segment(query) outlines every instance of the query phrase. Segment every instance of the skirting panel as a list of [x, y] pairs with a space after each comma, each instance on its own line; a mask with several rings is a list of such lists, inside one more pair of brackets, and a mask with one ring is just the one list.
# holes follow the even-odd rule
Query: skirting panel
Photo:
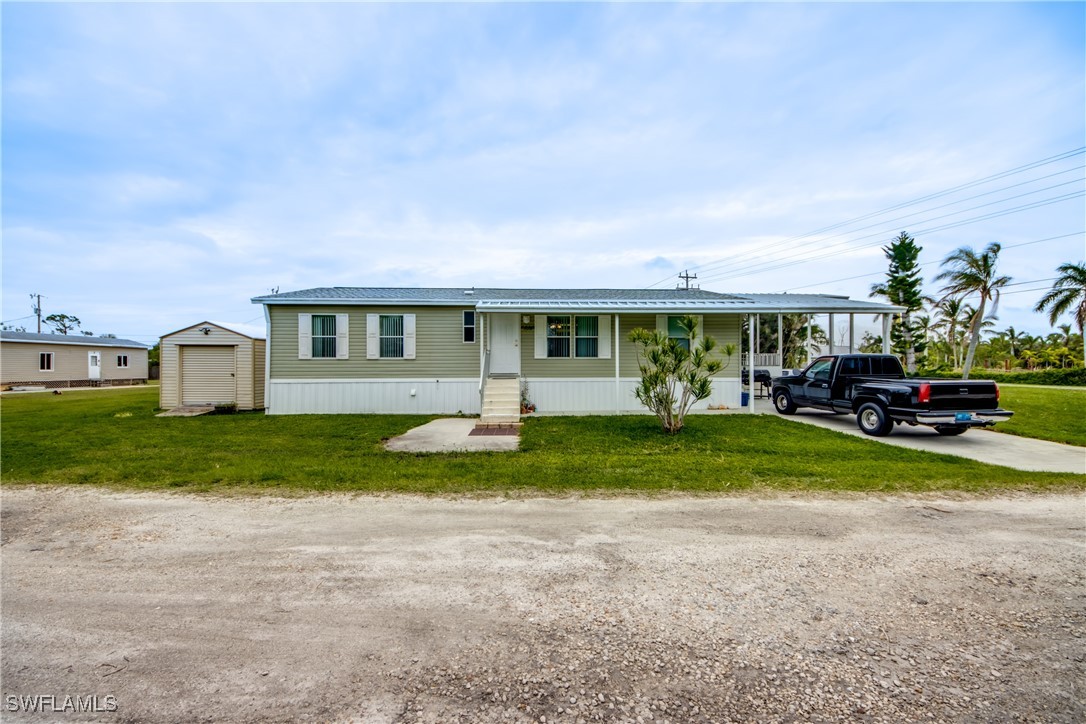
[[[527, 378], [528, 396], [540, 412], [588, 412], [641, 411], [645, 409], [634, 393], [640, 380], [633, 378], [620, 378], [617, 385], [614, 379], [557, 378], [541, 379]], [[694, 409], [702, 409], [724, 405], [732, 409], [738, 408], [740, 403], [740, 382], [732, 378], [714, 380], [711, 396], [695, 405]]]
[[480, 400], [477, 380], [278, 380], [272, 379], [270, 384], [267, 414], [480, 414]]

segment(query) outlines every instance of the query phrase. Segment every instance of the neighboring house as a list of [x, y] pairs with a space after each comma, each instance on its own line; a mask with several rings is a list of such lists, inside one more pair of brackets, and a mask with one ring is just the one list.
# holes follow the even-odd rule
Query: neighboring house
[[204, 321], [162, 336], [160, 344], [160, 407], [169, 409], [185, 405], [235, 405], [240, 410], [264, 409], [265, 361], [265, 336], [262, 329], [242, 324]]
[[7, 388], [14, 386], [44, 386], [48, 388], [86, 387], [145, 383], [148, 376], [148, 346], [129, 340], [79, 335], [42, 334], [10, 331], [0, 331], [0, 386]]
[[[701, 332], [742, 349], [740, 333], [743, 316], [756, 313], [883, 314], [885, 325], [896, 306], [817, 295], [742, 295], [693, 290], [390, 288], [336, 288], [311, 289], [256, 297], [252, 302], [264, 305], [268, 338], [266, 409], [269, 414], [330, 413], [397, 413], [480, 414], [500, 422], [517, 418], [520, 386], [526, 385], [528, 396], [541, 412], [628, 411], [642, 409], [633, 392], [640, 377], [636, 349], [627, 337], [634, 327], [658, 329], [677, 336], [676, 319], [685, 313], [699, 316]], [[699, 406], [740, 406], [742, 360], [737, 352], [730, 365], [715, 378], [712, 396]]]

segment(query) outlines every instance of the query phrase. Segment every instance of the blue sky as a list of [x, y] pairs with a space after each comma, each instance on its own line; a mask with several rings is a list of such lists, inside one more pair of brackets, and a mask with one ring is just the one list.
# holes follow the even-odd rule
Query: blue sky
[[[1083, 4], [386, 5], [384, 4], [3, 4], [3, 321], [30, 314], [29, 293], [42, 293], [44, 311], [79, 315], [86, 329], [147, 341], [195, 321], [263, 319], [251, 296], [316, 286], [670, 286], [685, 267], [698, 273], [704, 288], [737, 292], [806, 291], [863, 297], [886, 265], [879, 248], [901, 230], [927, 230], [1036, 202], [1046, 205], [917, 235], [929, 280], [944, 256], [958, 246], [1004, 243], [1003, 270], [1020, 282], [1051, 279], [1057, 264], [1084, 259], [1083, 153], [817, 235], [813, 231], [1086, 146], [1086, 18]], [[1047, 320], [1029, 311], [1047, 281], [1017, 285], [1001, 304], [998, 326], [1048, 332]]]

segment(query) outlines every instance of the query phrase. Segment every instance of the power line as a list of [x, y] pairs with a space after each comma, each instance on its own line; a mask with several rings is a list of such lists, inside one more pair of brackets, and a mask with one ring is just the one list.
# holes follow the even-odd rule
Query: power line
[[[830, 284], [838, 282], [883, 275], [885, 271], [878, 271], [849, 277], [815, 283], [810, 284], [779, 291], [778, 293], [786, 293], [793, 292], [799, 289], [805, 289], [816, 286], [821, 286], [825, 284]], [[1086, 235], [1086, 230], [1067, 234], [1035, 240], [1002, 246], [1003, 249], [1008, 249], [1071, 237], [1075, 236]], [[932, 264], [939, 263], [936, 259], [917, 265], [921, 268]]]
[[[788, 249], [790, 253], [803, 248], [825, 243], [829, 240], [851, 234], [908, 220], [919, 215], [958, 205], [966, 202], [1026, 185], [1074, 171], [1086, 169], [1085, 165], [1067, 169], [1023, 182], [995, 189], [934, 207], [916, 211], [897, 217], [851, 230], [817, 238], [797, 245], [790, 245]], [[951, 212], [940, 216], [932, 217], [911, 223], [925, 223], [994, 205], [1068, 185], [1079, 183], [1084, 179], [1080, 177], [1071, 180], [1011, 196], [998, 200]], [[779, 246], [782, 242], [777, 242], [757, 250], [737, 255], [728, 259], [727, 263], [740, 265], [740, 270], [752, 266], [752, 259], [764, 258], [766, 250]], [[703, 272], [721, 267], [725, 263], [719, 262], [701, 268]], [[830, 244], [834, 247], [849, 243], [849, 239]], [[885, 230], [871, 236], [882, 235], [890, 230]], [[871, 237], [870, 236], [854, 238], [852, 241]]]
[[[971, 223], [1025, 210], [1045, 205], [1049, 202], [1053, 203], [1082, 195], [1086, 192], [1075, 192], [1059, 197], [1052, 197], [1020, 206], [1004, 210], [980, 217], [975, 217]], [[780, 260], [769, 260], [742, 265], [735, 269], [702, 277], [706, 279], [717, 278], [735, 275], [739, 272], [750, 270], [765, 265], [771, 265]], [[1031, 194], [1027, 193], [997, 201], [983, 204], [947, 214], [918, 221], [915, 223], [925, 223], [935, 221], [959, 214], [977, 210], [992, 205]], [[820, 250], [832, 249], [850, 245], [858, 241], [877, 237], [884, 238], [887, 230], [836, 242], [824, 247]], [[915, 234], [928, 233], [944, 230], [948, 228], [954, 228], [959, 223], [955, 221], [952, 225], [919, 230]], [[805, 259], [822, 258], [826, 254], [821, 254], [814, 257], [805, 257]], [[822, 243], [822, 239], [801, 246], [809, 246], [813, 243]], [[869, 244], [856, 248], [866, 248], [874, 245]], [[1067, 184], [1059, 184], [1051, 188]], [[1075, 183], [1077, 180], [1068, 183]], [[877, 244], [881, 245], [882, 241]], [[856, 229], [859, 231], [864, 229]]]
[[[761, 248], [755, 253], [762, 254], [769, 248], [779, 247], [818, 234], [838, 229], [904, 208], [946, 196], [957, 192], [1073, 157], [1086, 151], [1086, 146], [1075, 149], [1004, 171], [963, 184], [897, 204], [880, 210], [782, 240]], [[728, 257], [704, 264], [694, 265], [690, 268], [705, 270], [734, 262], [736, 257]], [[1060, 174], [1052, 174], [990, 192], [993, 193]], [[657, 286], [671, 279], [672, 275], [668, 276], [652, 284], [648, 288]], [[954, 203], [960, 203], [969, 199], [963, 199]]]
[[[807, 262], [881, 245], [881, 241], [875, 243], [841, 249], [832, 252], [781, 262], [775, 260], [740, 268], [736, 271], [702, 277], [703, 281], [711, 279], [736, 278], [769, 272]], [[1086, 190], [1032, 203], [939, 226], [917, 230], [915, 234], [933, 233], [984, 221], [1069, 200], [1086, 195]], [[850, 243], [878, 236], [884, 236], [884, 233], [873, 233], [842, 243]], [[841, 243], [830, 245], [830, 248], [839, 247]]]

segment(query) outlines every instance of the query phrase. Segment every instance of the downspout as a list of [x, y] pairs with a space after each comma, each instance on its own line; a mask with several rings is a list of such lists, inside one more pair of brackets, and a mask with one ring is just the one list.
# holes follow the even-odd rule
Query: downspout
[[615, 313], [615, 328], [614, 332], [615, 336], [614, 349], [615, 381], [615, 412], [621, 412], [622, 397], [621, 392], [620, 367], [620, 315]]

